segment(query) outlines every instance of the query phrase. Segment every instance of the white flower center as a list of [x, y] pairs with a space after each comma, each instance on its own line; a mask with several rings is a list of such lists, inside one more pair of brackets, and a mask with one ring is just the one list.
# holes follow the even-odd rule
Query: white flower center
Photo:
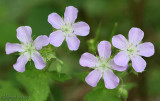
[[96, 67], [97, 68], [102, 70], [105, 71], [105, 70], [110, 68], [110, 65], [108, 60], [102, 59], [100, 57], [99, 62]]
[[64, 24], [64, 25], [61, 29], [65, 34], [65, 36], [69, 36], [73, 34], [73, 32], [74, 32], [71, 24]]
[[21, 53], [25, 53], [29, 54], [30, 58], [31, 56], [36, 50], [35, 45], [34, 47], [33, 43], [26, 43], [28, 44], [24, 44], [22, 45], [24, 49], [24, 52]]
[[135, 45], [131, 43], [129, 43], [125, 51], [126, 51], [129, 56], [133, 56], [138, 54], [139, 51], [138, 46], [139, 45]]

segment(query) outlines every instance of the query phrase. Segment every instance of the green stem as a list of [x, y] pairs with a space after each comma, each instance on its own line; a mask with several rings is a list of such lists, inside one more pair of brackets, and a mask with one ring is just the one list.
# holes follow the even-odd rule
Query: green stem
[[95, 37], [95, 41], [98, 40], [99, 36], [100, 30], [102, 23], [99, 23], [99, 25], [96, 32]]
[[110, 36], [110, 42], [112, 40], [113, 34], [114, 36], [118, 25], [118, 23], [116, 21], [114, 24], [114, 27]]
[[50, 67], [54, 59], [51, 59], [51, 62], [50, 60], [47, 66], [44, 71], [47, 71]]

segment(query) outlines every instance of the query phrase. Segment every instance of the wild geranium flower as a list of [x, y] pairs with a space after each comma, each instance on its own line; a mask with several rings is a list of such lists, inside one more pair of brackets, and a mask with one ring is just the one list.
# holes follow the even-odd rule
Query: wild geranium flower
[[146, 66], [146, 61], [140, 56], [148, 57], [152, 56], [154, 53], [154, 45], [150, 42], [140, 43], [142, 40], [144, 36], [144, 32], [141, 29], [137, 28], [131, 28], [129, 32], [129, 40], [126, 39], [123, 35], [119, 34], [120, 35], [116, 35], [112, 38], [112, 42], [113, 46], [119, 49], [120, 49], [120, 51], [114, 58], [114, 62], [118, 65], [123, 66], [127, 65], [130, 60], [132, 61], [132, 65], [135, 71], [139, 72], [143, 72]]
[[78, 39], [76, 35], [83, 36], [87, 36], [89, 34], [90, 28], [88, 24], [84, 22], [80, 21], [80, 22], [75, 23], [75, 21], [77, 17], [78, 12], [77, 8], [76, 8], [72, 6], [67, 6], [64, 15], [64, 19], [63, 19], [56, 13], [51, 13], [48, 17], [48, 21], [52, 26], [54, 28], [58, 30], [51, 33], [49, 38], [50, 42], [50, 44], [54, 45], [55, 47], [59, 47], [63, 42], [66, 38], [66, 41], [70, 50], [78, 50], [80, 44], [80, 40]]
[[17, 29], [17, 36], [18, 40], [22, 43], [21, 44], [13, 43], [15, 44], [9, 43], [7, 43], [6, 46], [6, 54], [10, 54], [16, 52], [20, 52], [20, 56], [17, 61], [17, 63], [13, 65], [14, 69], [19, 72], [24, 72], [25, 70], [25, 66], [27, 62], [31, 59], [33, 60], [36, 68], [39, 69], [43, 69], [46, 65], [46, 64], [43, 58], [38, 51], [39, 50], [41, 50], [43, 46], [45, 46], [49, 44], [49, 38], [47, 36], [43, 35], [42, 35], [38, 37], [37, 37], [33, 42], [31, 37], [32, 31], [31, 27], [27, 26], [22, 26], [18, 28]]
[[84, 67], [88, 67], [94, 69], [94, 70], [89, 73], [85, 80], [90, 86], [95, 87], [97, 86], [97, 84], [101, 78], [102, 76], [103, 78], [105, 83], [105, 87], [109, 89], [113, 89], [118, 86], [119, 82], [119, 78], [114, 74], [112, 70], [122, 71], [126, 70], [127, 66], [121, 67], [123, 66], [119, 66], [114, 63], [113, 59], [110, 58], [111, 54], [111, 44], [107, 41], [101, 41], [98, 45], [98, 49], [99, 57], [97, 57], [89, 53], [87, 53], [87, 52], [82, 55], [80, 59], [80, 65]]

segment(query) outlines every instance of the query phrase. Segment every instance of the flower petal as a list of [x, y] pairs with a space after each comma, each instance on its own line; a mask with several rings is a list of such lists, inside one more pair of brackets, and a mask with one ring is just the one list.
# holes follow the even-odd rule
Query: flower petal
[[17, 60], [16, 64], [13, 65], [14, 69], [19, 72], [24, 72], [25, 70], [25, 66], [26, 64], [29, 60], [29, 56], [27, 54], [23, 54], [20, 56], [19, 57]]
[[119, 71], [123, 71], [127, 70], [128, 66], [129, 65], [125, 66], [122, 66], [116, 65], [113, 59], [110, 61], [109, 60], [109, 64], [112, 69]]
[[117, 65], [122, 66], [127, 66], [129, 61], [129, 56], [123, 51], [119, 52], [114, 58], [114, 61]]
[[54, 45], [55, 47], [59, 47], [63, 42], [65, 38], [64, 34], [61, 30], [57, 30], [59, 31], [52, 32], [49, 37], [49, 40], [50, 44]]
[[67, 23], [72, 23], [70, 24], [74, 23], [77, 17], [78, 13], [78, 9], [72, 6], [67, 6], [69, 7], [66, 7], [64, 15], [64, 21]]
[[92, 71], [88, 74], [88, 75], [85, 80], [87, 83], [88, 84], [93, 87], [96, 87], [97, 86], [97, 82], [98, 83], [102, 76], [102, 71], [97, 69], [96, 69]]
[[131, 28], [129, 32], [129, 42], [133, 44], [137, 44], [140, 43], [144, 36], [144, 33], [141, 29], [137, 28]]
[[105, 59], [105, 60], [109, 58], [111, 55], [111, 46], [110, 42], [106, 41], [101, 41], [98, 45], [98, 49], [99, 55], [100, 57]]
[[48, 45], [49, 43], [49, 39], [46, 35], [42, 35], [40, 37], [39, 35], [36, 39], [35, 38], [34, 45], [37, 50], [41, 50], [42, 48], [43, 47]]
[[73, 51], [78, 50], [80, 44], [80, 40], [74, 35], [71, 36], [67, 37], [66, 38], [66, 39], [69, 49]]
[[87, 36], [89, 34], [90, 30], [90, 28], [88, 24], [84, 22], [78, 22], [74, 24], [73, 25], [74, 33], [77, 35], [83, 36]]
[[24, 50], [20, 44], [16, 44], [8, 43], [6, 45], [6, 54], [10, 54], [16, 52], [22, 52]]
[[79, 62], [81, 66], [86, 67], [91, 67], [89, 68], [95, 67], [98, 62], [98, 60], [95, 56], [91, 54], [86, 52], [87, 53], [84, 53], [81, 57]]
[[103, 77], [105, 83], [105, 87], [109, 89], [113, 89], [117, 87], [119, 84], [119, 78], [114, 74], [112, 70], [109, 69], [105, 71]]
[[51, 13], [48, 17], [48, 21], [52, 26], [52, 27], [56, 29], [60, 29], [63, 24], [63, 19], [56, 13]]
[[43, 56], [42, 58], [39, 52], [34, 52], [36, 53], [33, 53], [31, 57], [34, 62], [36, 68], [39, 69], [43, 69], [46, 65], [46, 63], [44, 61]]
[[17, 37], [19, 40], [20, 41], [24, 43], [28, 43], [32, 42], [32, 38], [31, 37], [32, 31], [31, 27], [27, 26], [22, 26], [18, 28], [17, 29]]
[[135, 71], [139, 72], [143, 72], [146, 66], [146, 62], [142, 57], [137, 55], [138, 56], [131, 57], [132, 65]]
[[146, 42], [139, 45], [139, 55], [147, 57], [149, 57], [153, 55], [155, 53], [154, 46], [151, 42]]
[[113, 36], [112, 41], [113, 46], [119, 49], [123, 50], [125, 47], [126, 49], [126, 47], [128, 43], [127, 39], [122, 35], [121, 34]]

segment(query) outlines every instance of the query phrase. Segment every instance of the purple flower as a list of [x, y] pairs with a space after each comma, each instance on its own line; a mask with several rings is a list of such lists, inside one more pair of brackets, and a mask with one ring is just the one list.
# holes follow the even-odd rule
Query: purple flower
[[20, 52], [20, 55], [18, 59], [16, 64], [13, 65], [14, 69], [19, 72], [24, 72], [25, 70], [25, 66], [27, 62], [31, 59], [34, 61], [35, 65], [36, 68], [39, 69], [43, 69], [46, 65], [46, 64], [38, 51], [39, 50], [41, 50], [43, 46], [45, 46], [49, 44], [49, 38], [46, 36], [44, 35], [37, 37], [33, 42], [31, 37], [32, 31], [31, 27], [27, 26], [22, 26], [18, 28], [17, 29], [17, 36], [18, 40], [22, 43], [20, 44], [18, 44], [14, 43], [16, 44], [8, 43], [6, 45], [6, 54], [10, 54], [16, 52]]
[[154, 53], [154, 45], [151, 43], [150, 42], [140, 43], [142, 40], [144, 36], [144, 32], [141, 29], [137, 28], [131, 28], [129, 32], [129, 40], [126, 39], [123, 35], [119, 34], [120, 35], [116, 35], [112, 38], [112, 42], [113, 46], [121, 50], [115, 57], [114, 60], [115, 63], [120, 66], [124, 66], [127, 65], [130, 60], [132, 61], [132, 65], [135, 71], [139, 72], [143, 72], [146, 66], [146, 62], [145, 61], [141, 56], [149, 57], [153, 55]]
[[105, 83], [105, 87], [109, 89], [113, 89], [118, 86], [119, 82], [119, 78], [114, 74], [112, 70], [123, 71], [127, 69], [127, 66], [121, 67], [123, 66], [119, 66], [114, 63], [113, 59], [110, 58], [111, 54], [111, 44], [107, 41], [101, 41], [98, 45], [98, 47], [99, 57], [95, 57], [95, 56], [89, 53], [87, 53], [87, 52], [82, 55], [80, 59], [80, 65], [84, 67], [86, 67], [93, 68], [94, 70], [90, 72], [88, 76], [86, 77], [85, 81], [90, 85], [93, 87], [96, 87], [97, 85], [97, 84], [101, 78], [102, 76], [103, 78]]
[[87, 36], [89, 34], [90, 28], [88, 24], [84, 22], [80, 21], [80, 22], [75, 23], [75, 21], [77, 17], [78, 12], [77, 8], [76, 8], [72, 6], [67, 6], [64, 15], [64, 19], [63, 19], [56, 13], [51, 13], [48, 17], [48, 21], [52, 26], [54, 28], [58, 30], [51, 33], [49, 38], [50, 42], [50, 44], [54, 45], [55, 47], [59, 47], [63, 42], [66, 39], [69, 49], [73, 51], [74, 50], [78, 50], [80, 44], [80, 40], [78, 39], [76, 35], [83, 36]]

